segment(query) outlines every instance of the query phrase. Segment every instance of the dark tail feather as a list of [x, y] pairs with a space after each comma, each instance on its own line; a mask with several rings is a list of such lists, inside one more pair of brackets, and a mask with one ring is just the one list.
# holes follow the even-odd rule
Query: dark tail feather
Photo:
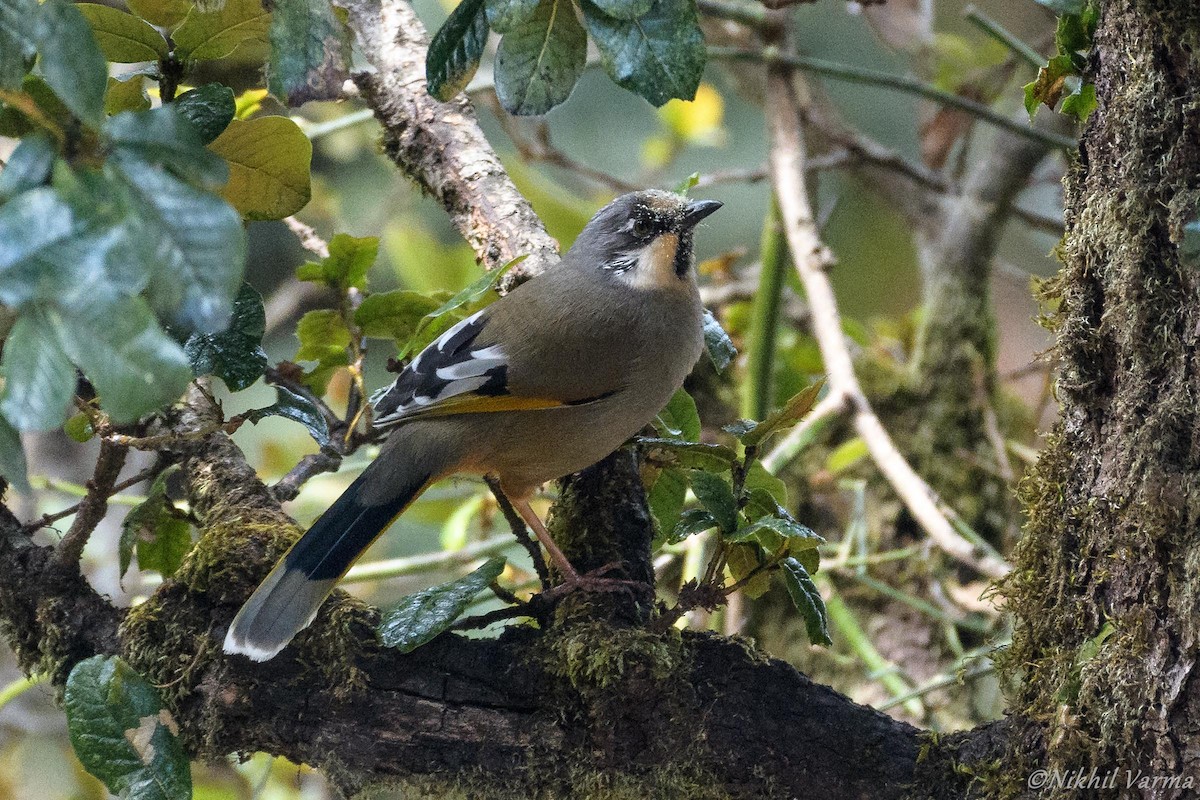
[[[266, 661], [283, 649], [293, 637], [311, 623], [323, 601], [353, 563], [427, 486], [431, 476], [427, 474], [406, 476], [392, 464], [380, 464], [381, 458], [363, 472], [285, 555], [242, 607], [232, 622], [224, 642], [225, 653], [242, 653], [255, 661]], [[371, 505], [362, 501], [364, 486], [386, 479], [391, 484], [385, 500]], [[372, 485], [371, 495], [379, 496], [378, 487]]]

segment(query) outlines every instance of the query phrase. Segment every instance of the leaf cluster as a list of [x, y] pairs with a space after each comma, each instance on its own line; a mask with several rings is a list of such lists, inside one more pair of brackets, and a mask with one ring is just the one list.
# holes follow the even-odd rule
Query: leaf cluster
[[[322, 29], [311, 8], [265, 11], [257, 0], [230, 0], [218, 7], [179, 1], [131, 0], [129, 12], [97, 4], [0, 0], [0, 135], [21, 139], [0, 175], [0, 336], [5, 337], [0, 376], [0, 473], [23, 489], [27, 486], [18, 433], [62, 426], [75, 397], [95, 394], [106, 421], [126, 425], [175, 400], [195, 375], [218, 374], [236, 391], [253, 383], [266, 368], [261, 298], [242, 282], [246, 248], [243, 220], [281, 219], [308, 203], [311, 144], [294, 122], [284, 117], [251, 117], [265, 92], [252, 90], [239, 99], [227, 86], [209, 84], [178, 94], [182, 82], [200, 63], [281, 43], [268, 71], [285, 98], [301, 83], [311, 92], [312, 54], [287, 36], [303, 13], [308, 46]], [[109, 63], [140, 65], [109, 78]], [[149, 85], [156, 84], [162, 105], [152, 108]], [[319, 2], [340, 33], [346, 35], [327, 3]]]
[[692, 100], [700, 83], [706, 56], [695, 0], [462, 0], [432, 39], [427, 55], [426, 68], [429, 94], [445, 102], [467, 86], [477, 69], [491, 30], [501, 36], [495, 60], [495, 87], [502, 107], [516, 115], [542, 115], [567, 99], [585, 67], [588, 36], [598, 50], [604, 70], [614, 82], [659, 107], [672, 98]]
[[1045, 66], [1041, 67], [1035, 80], [1024, 86], [1024, 103], [1031, 121], [1042, 104], [1053, 110], [1058, 106], [1060, 112], [1084, 123], [1097, 105], [1095, 86], [1084, 78], [1099, 16], [1099, 0], [1037, 0], [1059, 14], [1055, 35], [1056, 53]]

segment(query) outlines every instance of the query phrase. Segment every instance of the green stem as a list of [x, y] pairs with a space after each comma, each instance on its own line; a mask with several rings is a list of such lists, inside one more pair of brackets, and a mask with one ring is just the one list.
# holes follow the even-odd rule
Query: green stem
[[46, 681], [47, 676], [38, 674], [28, 677], [23, 677], [14, 681], [6, 686], [0, 688], [0, 710], [16, 698], [30, 689]]
[[1046, 58], [1037, 53], [1033, 48], [1009, 31], [988, 15], [973, 5], [968, 5], [964, 12], [966, 18], [989, 35], [1007, 47], [1015, 54], [1037, 69], [1045, 64]]
[[434, 571], [468, 563], [479, 558], [495, 555], [517, 545], [513, 535], [506, 533], [474, 543], [455, 551], [442, 551], [409, 557], [390, 559], [358, 565], [352, 568], [341, 582], [343, 584], [360, 583]]
[[771, 207], [765, 219], [761, 239], [761, 270], [758, 287], [752, 306], [752, 316], [748, 339], [748, 354], [747, 375], [743, 390], [741, 414], [746, 419], [763, 420], [772, 407], [772, 379], [781, 295], [786, 271], [790, 268], [785, 237], [777, 202], [772, 198]]
[[319, 138], [354, 126], [368, 122], [374, 119], [374, 112], [370, 109], [363, 109], [326, 121], [314, 123], [299, 117], [292, 118], [301, 128], [311, 141]]
[[1074, 138], [1033, 128], [1025, 123], [1011, 119], [982, 103], [944, 91], [914, 78], [818, 59], [782, 53], [773, 46], [756, 49], [714, 46], [707, 48], [709, 58], [781, 64], [804, 71], [850, 82], [884, 87], [923, 97], [970, 114], [987, 123], [1051, 147], [1072, 150], [1076, 149], [1078, 143]]
[[[823, 587], [828, 595], [825, 600], [828, 617], [837, 632], [836, 638], [846, 642], [867, 669], [894, 698], [902, 698], [912, 693], [913, 687], [899, 672], [898, 667], [887, 659], [876, 649], [850, 609], [844, 602], [828, 580], [822, 580]], [[911, 698], [903, 701], [906, 712], [917, 718], [924, 717], [924, 707], [917, 699]]]

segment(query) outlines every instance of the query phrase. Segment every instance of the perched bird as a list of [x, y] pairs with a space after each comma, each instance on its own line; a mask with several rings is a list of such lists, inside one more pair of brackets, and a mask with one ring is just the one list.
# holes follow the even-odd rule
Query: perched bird
[[536, 534], [567, 583], [581, 581], [530, 506], [527, 499], [542, 483], [585, 468], [610, 454], [654, 418], [681, 385], [703, 350], [702, 309], [693, 269], [693, 228], [722, 205], [714, 200], [691, 201], [668, 192], [651, 190], [622, 195], [597, 212], [559, 263], [453, 327], [424, 349], [388, 387], [372, 396], [375, 426], [392, 430], [379, 455], [287, 553], [234, 617], [223, 649], [265, 662], [312, 622], [320, 605], [349, 567], [410, 503], [435, 480], [461, 472], [498, 476], [502, 490]]

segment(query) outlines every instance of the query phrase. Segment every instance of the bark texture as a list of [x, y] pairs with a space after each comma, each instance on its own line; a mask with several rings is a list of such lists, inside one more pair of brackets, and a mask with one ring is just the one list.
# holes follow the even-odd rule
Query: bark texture
[[[1156, 776], [1200, 776], [1200, 682], [1195, 667], [1200, 644], [1200, 266], [1182, 257], [1183, 228], [1200, 211], [1200, 4], [1170, 0], [1103, 2], [1091, 74], [1099, 100], [1066, 183], [1067, 235], [1061, 250], [1064, 268], [1049, 301], [1061, 304], [1054, 317], [1061, 365], [1057, 389], [1064, 413], [1023, 495], [1031, 517], [1007, 591], [1017, 623], [1006, 669], [1022, 679], [1013, 702], [1016, 711], [1039, 723], [1044, 735], [1028, 737], [1016, 749], [1009, 776], [1018, 784], [1033, 765], [1066, 770], [1140, 770]], [[1166, 787], [1127, 789], [1122, 782], [1120, 795], [1160, 798], [1194, 797], [1197, 791]], [[1047, 790], [1044, 796], [1083, 797], [1073, 790]]]

